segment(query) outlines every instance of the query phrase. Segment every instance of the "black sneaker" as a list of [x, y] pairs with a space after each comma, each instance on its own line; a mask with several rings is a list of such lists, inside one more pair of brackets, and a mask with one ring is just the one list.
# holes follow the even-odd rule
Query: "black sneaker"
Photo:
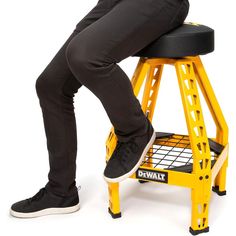
[[148, 151], [151, 147], [155, 140], [156, 134], [154, 129], [151, 123], [147, 117], [148, 125], [147, 132], [145, 135], [133, 137], [127, 142], [122, 142], [118, 140], [115, 148], [110, 158], [107, 163], [106, 167], [104, 171], [104, 179], [108, 182], [119, 182], [127, 178], [133, 174], [139, 167], [144, 159]]
[[79, 198], [78, 193], [72, 196], [66, 197], [62, 197], [54, 194], [50, 192], [45, 188], [41, 188], [38, 193], [37, 193], [32, 197], [15, 203], [11, 206], [10, 213], [12, 216], [22, 218], [29, 218], [47, 215], [54, 214], [58, 214], [71, 213], [76, 211], [79, 210]]

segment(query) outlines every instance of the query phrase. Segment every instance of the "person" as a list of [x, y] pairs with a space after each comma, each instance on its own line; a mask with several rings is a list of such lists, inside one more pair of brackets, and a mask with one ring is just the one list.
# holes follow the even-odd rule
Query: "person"
[[113, 126], [118, 140], [115, 149], [106, 165], [104, 172], [104, 179], [109, 182], [119, 182], [125, 179], [135, 172], [155, 139], [155, 132], [151, 123], [144, 113], [138, 100], [134, 94], [130, 80], [126, 74], [117, 63], [134, 54], [165, 33], [183, 24], [189, 10], [189, 0], [99, 0], [96, 5], [75, 27], [73, 31], [57, 53], [37, 79], [35, 85], [37, 94], [42, 111], [44, 125], [47, 142], [50, 169], [48, 175], [48, 183], [32, 197], [15, 203], [10, 207], [10, 215], [17, 217], [30, 218], [50, 214], [69, 213], [77, 211], [80, 206], [78, 191], [75, 179], [77, 143], [76, 123], [73, 102], [74, 95], [82, 85], [89, 89], [101, 102]]

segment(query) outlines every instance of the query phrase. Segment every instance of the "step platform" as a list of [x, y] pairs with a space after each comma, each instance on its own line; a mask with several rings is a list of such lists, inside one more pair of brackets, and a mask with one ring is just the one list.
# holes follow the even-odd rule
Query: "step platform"
[[[154, 182], [158, 182], [171, 184], [170, 182], [169, 175], [170, 171], [173, 175], [174, 172], [182, 173], [191, 174], [193, 170], [193, 156], [190, 141], [188, 135], [171, 133], [163, 132], [156, 132], [156, 138], [152, 146], [147, 153], [144, 160], [134, 175], [129, 178], [134, 178], [139, 179], [139, 183], [145, 183], [150, 181]], [[215, 139], [208, 138], [211, 154], [211, 168], [213, 168], [219, 156], [222, 152], [224, 150], [224, 146], [213, 140]], [[178, 185], [189, 187], [192, 175], [185, 175], [189, 177], [188, 179], [182, 179], [182, 183], [178, 179], [174, 180], [173, 178], [171, 181], [173, 185], [175, 181], [178, 181]]]

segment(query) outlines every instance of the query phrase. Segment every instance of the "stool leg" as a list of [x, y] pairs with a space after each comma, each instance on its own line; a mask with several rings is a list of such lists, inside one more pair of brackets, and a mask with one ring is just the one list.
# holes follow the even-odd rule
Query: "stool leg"
[[219, 196], [223, 196], [226, 195], [226, 172], [228, 164], [228, 156], [227, 158], [222, 166], [215, 179], [214, 186], [213, 185], [212, 190], [218, 194]]
[[120, 207], [119, 194], [119, 183], [108, 183], [109, 200], [109, 205], [108, 212], [111, 214], [112, 218], [117, 218], [121, 217]]
[[[119, 183], [108, 183], [109, 203], [108, 211], [114, 219], [115, 218], [121, 217], [120, 207], [119, 196]], [[110, 132], [106, 141], [106, 160], [107, 162], [110, 158], [114, 150], [117, 143], [117, 138], [115, 134], [114, 133], [114, 127], [112, 127]]]
[[[152, 122], [153, 117], [157, 98], [159, 89], [164, 65], [162, 64], [160, 65], [151, 65], [149, 70], [147, 76], [143, 93], [142, 102], [141, 106], [143, 111], [151, 122]], [[146, 162], [145, 162], [143, 166], [149, 167], [153, 167], [153, 162], [152, 158], [153, 148], [150, 148], [147, 154]], [[145, 182], [143, 181], [138, 181], [141, 182]]]
[[144, 112], [147, 116], [152, 123], [152, 121], [155, 109], [157, 98], [161, 80], [162, 73], [163, 71], [164, 65], [160, 65], [154, 66], [156, 65], [151, 65], [147, 77], [144, 89], [142, 100], [142, 108]]
[[[156, 65], [151, 64], [147, 76], [144, 89], [142, 100], [142, 109], [150, 121], [151, 123], [153, 118], [157, 98], [161, 80], [164, 64]], [[152, 160], [153, 152], [153, 148], [150, 148], [146, 156], [148, 156], [147, 157], [143, 165], [143, 166], [153, 168], [153, 158]], [[150, 181], [140, 180], [139, 179], [139, 183], [145, 183]]]
[[[214, 92], [209, 80], [206, 72], [199, 56], [194, 58], [194, 67], [198, 82], [212, 116], [216, 126], [216, 142], [217, 142], [225, 146], [228, 142], [228, 127]], [[226, 194], [226, 171], [228, 164], [228, 154], [227, 157], [218, 174], [215, 179], [214, 185], [212, 189], [216, 193], [221, 196]]]
[[[208, 199], [201, 199], [203, 198], [203, 194], [202, 187], [203, 187], [201, 183], [198, 183], [199, 186], [191, 190], [192, 200], [192, 213], [191, 226], [189, 229], [189, 230], [192, 235], [196, 235], [200, 233], [207, 232], [209, 232], [209, 228], [208, 223], [209, 225], [208, 218], [209, 206], [210, 194], [208, 195]], [[211, 190], [209, 187], [208, 189], [209, 193]]]
[[184, 60], [178, 60], [175, 64], [176, 71], [185, 115], [189, 136], [193, 157], [193, 169], [192, 174], [196, 175], [196, 180], [192, 189], [192, 217], [190, 231], [193, 235], [209, 231], [208, 220], [208, 213], [211, 190], [211, 158], [210, 149], [209, 145], [202, 111], [201, 107], [200, 100], [197, 88], [196, 79], [192, 61], [182, 59]]
[[146, 64], [147, 59], [140, 57], [140, 58], [133, 74], [133, 75], [131, 79], [131, 83], [134, 91], [135, 96], [137, 97], [139, 93], [141, 87], [147, 74], [150, 67], [150, 66], [147, 62]]

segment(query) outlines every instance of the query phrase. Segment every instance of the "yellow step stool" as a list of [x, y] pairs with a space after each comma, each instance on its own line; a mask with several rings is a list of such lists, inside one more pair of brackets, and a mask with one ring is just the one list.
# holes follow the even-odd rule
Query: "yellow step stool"
[[[135, 95], [138, 96], [141, 86], [145, 83], [141, 105], [144, 112], [151, 122], [153, 117], [157, 97], [164, 65], [166, 64], [175, 66], [188, 131], [188, 135], [163, 132], [156, 132], [156, 140], [146, 155], [145, 159], [139, 168], [130, 178], [137, 179], [141, 183], [149, 181], [191, 188], [192, 206], [192, 215], [191, 224], [189, 231], [194, 235], [209, 231], [208, 218], [211, 190], [221, 196], [226, 194], [226, 170], [228, 163], [228, 127], [214, 93], [199, 55], [203, 55], [214, 51], [214, 30], [204, 25], [189, 22], [185, 22], [183, 25], [169, 32], [147, 46], [134, 55], [140, 57], [139, 61], [131, 81]], [[216, 126], [216, 136], [210, 138], [207, 136], [197, 85], [198, 84], [205, 99]], [[108, 183], [109, 197], [109, 212], [113, 218], [121, 217], [119, 197], [119, 183]], [[117, 139], [112, 126], [106, 142], [106, 161], [108, 161], [116, 145]]]

